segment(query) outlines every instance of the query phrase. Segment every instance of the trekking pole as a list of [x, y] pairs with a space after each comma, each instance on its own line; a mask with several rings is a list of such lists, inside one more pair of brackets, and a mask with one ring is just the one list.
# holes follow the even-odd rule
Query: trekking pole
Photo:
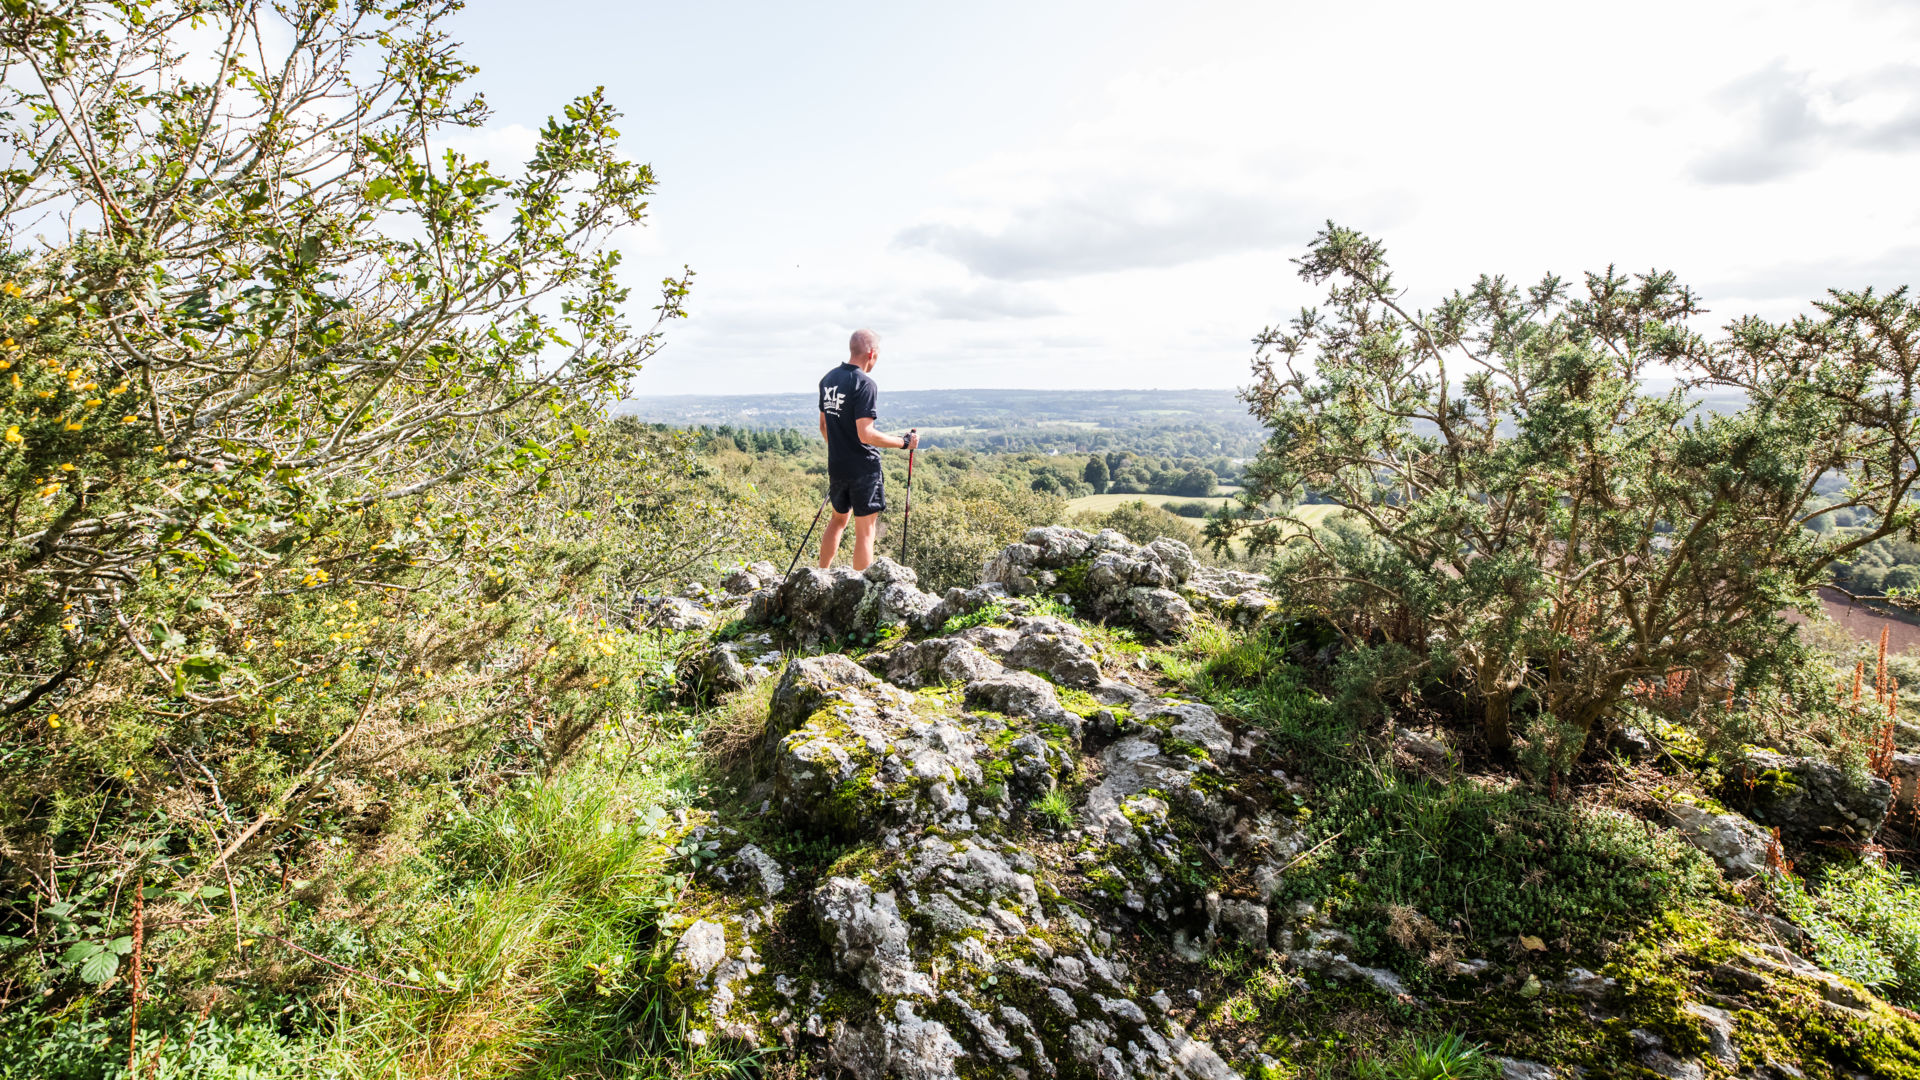
[[812, 533], [831, 500], [830, 494], [823, 502], [815, 517], [812, 521], [802, 542], [796, 550], [786, 575], [790, 577], [802, 552], [806, 549]]
[[907, 476], [906, 491], [902, 522], [902, 555], [900, 561], [904, 566], [907, 562], [908, 548], [908, 527], [910, 519], [912, 484], [914, 457], [917, 447], [916, 437], [918, 429], [910, 429], [908, 434], [909, 450], [909, 464]]

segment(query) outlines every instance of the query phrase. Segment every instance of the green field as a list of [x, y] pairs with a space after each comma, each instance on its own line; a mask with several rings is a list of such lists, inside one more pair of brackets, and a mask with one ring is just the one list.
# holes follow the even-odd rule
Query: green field
[[1173, 503], [1203, 502], [1214, 508], [1231, 500], [1228, 496], [1202, 497], [1182, 497], [1152, 494], [1099, 494], [1084, 496], [1070, 500], [1068, 505], [1071, 512], [1107, 512], [1124, 504], [1139, 501], [1155, 506], [1163, 506]]
[[[1146, 494], [1100, 494], [1079, 497], [1068, 502], [1069, 512], [1107, 512], [1127, 503], [1142, 501], [1149, 505], [1165, 507], [1178, 503], [1203, 502], [1214, 508], [1232, 500], [1227, 496], [1201, 498]], [[1297, 509], [1297, 515], [1311, 525], [1318, 526], [1338, 508], [1331, 505], [1304, 505]], [[1198, 523], [1199, 519], [1189, 519]]]

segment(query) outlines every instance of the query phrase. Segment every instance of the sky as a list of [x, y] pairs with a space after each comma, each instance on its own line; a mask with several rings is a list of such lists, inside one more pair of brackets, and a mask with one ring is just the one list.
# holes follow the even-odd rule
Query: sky
[[494, 112], [486, 129], [455, 138], [457, 148], [500, 164], [525, 157], [544, 118], [599, 85], [624, 112], [622, 149], [659, 175], [647, 225], [618, 237], [639, 309], [651, 305], [651, 283], [688, 265], [697, 273], [688, 311], [633, 388], [636, 395], [808, 392], [862, 325], [882, 334], [881, 387], [1230, 388], [1249, 382], [1250, 338], [1320, 298], [1290, 264], [1328, 219], [1376, 235], [1415, 302], [1428, 302], [1489, 272], [1524, 281], [1605, 268], [1672, 270], [1703, 294], [1714, 318], [1792, 316], [1829, 287], [1920, 285], [1920, 0], [1608, 3], [1102, 3], [800, 4], [473, 0], [451, 25]]

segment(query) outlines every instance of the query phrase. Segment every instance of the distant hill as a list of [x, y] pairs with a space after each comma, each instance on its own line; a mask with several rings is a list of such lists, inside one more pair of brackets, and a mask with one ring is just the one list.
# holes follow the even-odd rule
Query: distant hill
[[[1173, 390], [1092, 390], [954, 389], [886, 392], [882, 399], [884, 422], [893, 425], [989, 427], [1011, 427], [1053, 424], [1096, 424], [1103, 427], [1126, 427], [1179, 421], [1232, 424], [1254, 430], [1259, 428], [1233, 390], [1211, 389]], [[616, 411], [652, 422], [690, 425], [713, 424], [752, 427], [811, 426], [817, 409], [809, 394], [785, 394], [652, 396], [628, 399]]]
[[[935, 445], [1001, 450], [1081, 451], [1120, 448], [1178, 454], [1247, 456], [1256, 450], [1265, 432], [1232, 390], [1090, 390], [954, 389], [884, 392], [881, 401], [881, 425], [889, 430], [915, 426]], [[643, 397], [623, 401], [616, 411], [652, 423], [697, 427], [813, 429], [817, 411], [810, 394], [744, 395], [682, 395]]]

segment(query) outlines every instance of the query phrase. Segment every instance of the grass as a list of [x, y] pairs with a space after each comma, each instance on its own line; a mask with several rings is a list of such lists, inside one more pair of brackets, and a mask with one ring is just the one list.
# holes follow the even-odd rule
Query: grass
[[714, 766], [723, 770], [739, 765], [749, 757], [765, 735], [770, 700], [778, 679], [769, 676], [754, 685], [725, 695], [706, 716], [701, 732], [702, 748]]
[[1454, 1033], [1410, 1039], [1384, 1057], [1363, 1056], [1356, 1061], [1351, 1073], [1355, 1080], [1490, 1080], [1499, 1075], [1499, 1068], [1481, 1047]]
[[1062, 829], [1070, 828], [1075, 820], [1072, 800], [1068, 796], [1064, 790], [1056, 787], [1031, 804], [1031, 809], [1056, 827]]
[[[616, 734], [595, 744], [570, 768], [545, 783], [530, 780], [445, 816], [428, 848], [412, 860], [435, 870], [377, 905], [375, 927], [330, 920], [287, 894], [272, 902], [285, 913], [285, 935], [349, 963], [350, 973], [311, 962], [290, 951], [271, 979], [216, 998], [204, 987], [163, 987], [142, 1018], [142, 1073], [157, 1080], [232, 1078], [299, 1080], [516, 1077], [526, 1080], [745, 1076], [752, 1059], [683, 1043], [677, 1016], [664, 1012], [663, 962], [655, 957], [655, 921], [685, 883], [671, 868], [678, 828], [673, 810], [697, 799], [697, 759], [689, 739], [669, 738], [636, 755]], [[126, 1032], [123, 1015], [94, 1017], [83, 1003], [53, 1016], [21, 1017], [0, 1038], [0, 1077], [48, 1080], [125, 1074]], [[278, 948], [261, 935], [249, 948]]]

